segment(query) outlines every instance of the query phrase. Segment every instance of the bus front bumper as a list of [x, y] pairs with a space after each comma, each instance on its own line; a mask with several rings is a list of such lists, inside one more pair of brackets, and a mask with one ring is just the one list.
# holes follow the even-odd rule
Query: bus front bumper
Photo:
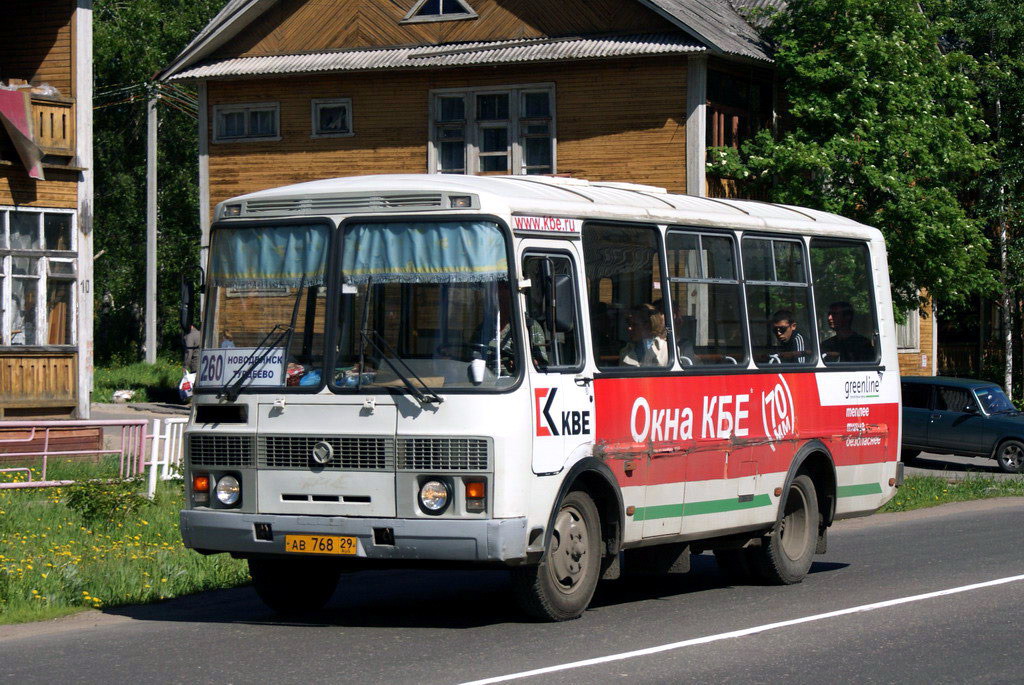
[[[322, 516], [262, 515], [198, 509], [180, 511], [180, 525], [184, 546], [207, 552], [228, 552], [243, 555], [294, 555], [285, 552], [285, 535], [325, 535], [354, 537], [358, 539], [357, 554], [334, 558], [350, 558], [484, 562], [517, 562], [526, 558], [527, 531], [525, 518], [494, 519], [433, 519], [359, 518]], [[271, 540], [257, 539], [257, 524], [269, 524]], [[261, 537], [267, 537], [265, 525], [261, 525]], [[378, 544], [381, 539], [395, 544]]]

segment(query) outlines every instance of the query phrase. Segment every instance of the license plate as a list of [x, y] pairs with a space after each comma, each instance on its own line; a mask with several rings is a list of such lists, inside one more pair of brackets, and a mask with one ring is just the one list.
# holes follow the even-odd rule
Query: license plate
[[285, 535], [285, 552], [293, 553], [340, 555], [356, 555], [358, 549], [356, 537], [315, 535]]

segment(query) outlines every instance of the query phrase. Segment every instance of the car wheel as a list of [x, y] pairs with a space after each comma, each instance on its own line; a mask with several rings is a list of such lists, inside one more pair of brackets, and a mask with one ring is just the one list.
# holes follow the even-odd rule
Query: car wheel
[[906, 449], [902, 449], [901, 452], [901, 460], [905, 463], [911, 463], [920, 455], [921, 451], [920, 450]]
[[999, 445], [996, 454], [996, 459], [999, 467], [1003, 472], [1016, 474], [1024, 472], [1024, 443], [1014, 440], [1007, 440]]
[[589, 494], [574, 489], [566, 495], [560, 504], [543, 558], [538, 565], [513, 569], [513, 587], [520, 606], [529, 615], [545, 621], [562, 621], [578, 618], [587, 608], [595, 591], [601, 568], [601, 530], [597, 509]]
[[800, 474], [790, 484], [782, 519], [770, 533], [762, 538], [760, 547], [746, 549], [753, 571], [766, 583], [784, 585], [799, 583], [805, 577], [811, 565], [818, 538], [820, 517], [814, 483], [808, 475]]
[[294, 559], [248, 559], [248, 565], [256, 593], [267, 606], [279, 614], [288, 616], [305, 614], [320, 609], [330, 600], [336, 589], [340, 573], [339, 568], [320, 560]]

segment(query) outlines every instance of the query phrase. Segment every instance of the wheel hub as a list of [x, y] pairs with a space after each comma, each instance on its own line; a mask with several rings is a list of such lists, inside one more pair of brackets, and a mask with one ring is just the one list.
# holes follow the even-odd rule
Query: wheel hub
[[585, 557], [588, 545], [586, 527], [581, 522], [580, 512], [571, 507], [559, 512], [552, 535], [550, 555], [550, 566], [555, 579], [563, 590], [572, 591], [580, 584], [585, 574]]

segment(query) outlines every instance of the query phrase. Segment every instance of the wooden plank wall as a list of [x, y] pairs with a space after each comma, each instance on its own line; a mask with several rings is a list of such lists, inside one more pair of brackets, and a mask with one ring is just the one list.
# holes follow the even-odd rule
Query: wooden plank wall
[[[597, 61], [523, 67], [471, 68], [444, 71], [377, 74], [324, 75], [208, 83], [211, 122], [214, 105], [251, 102], [280, 102], [281, 141], [211, 144], [209, 153], [211, 208], [219, 201], [244, 193], [308, 180], [374, 173], [419, 173], [426, 172], [430, 90], [438, 88], [488, 86], [554, 82], [556, 91], [558, 173], [594, 180], [623, 180], [665, 187], [674, 192], [685, 192], [685, 140], [686, 61], [684, 57]], [[354, 137], [311, 139], [311, 102], [312, 98], [352, 97]]]
[[2, 2], [4, 15], [0, 28], [0, 80], [6, 81], [11, 78], [20, 78], [35, 84], [47, 82], [59, 89], [61, 96], [74, 97], [72, 20], [76, 4], [75, 0], [32, 0], [28, 2]]
[[0, 353], [0, 410], [7, 407], [68, 405], [72, 407], [77, 404], [77, 353], [11, 352]]
[[507, 0], [475, 0], [470, 4], [478, 15], [477, 19], [401, 24], [417, 0], [298, 0], [276, 5], [216, 53], [217, 57], [262, 55], [395, 45], [424, 45], [477, 40], [494, 40], [601, 33], [678, 32], [677, 28], [637, 3], [618, 0], [518, 0], [512, 3]]
[[[932, 301], [930, 297], [921, 309], [925, 316], [919, 320], [919, 347], [917, 352], [902, 352], [898, 354], [900, 371], [901, 375], [922, 376], [928, 376], [935, 375], [937, 368], [937, 360], [933, 354], [932, 343], [934, 324]], [[922, 290], [922, 296], [927, 296], [926, 292]]]
[[26, 172], [20, 161], [12, 162], [0, 162], [0, 205], [16, 205], [36, 207], [66, 208], [73, 209], [77, 207], [77, 190], [79, 175], [78, 171], [65, 171], [49, 168], [45, 170], [46, 181], [36, 181], [28, 177]]

